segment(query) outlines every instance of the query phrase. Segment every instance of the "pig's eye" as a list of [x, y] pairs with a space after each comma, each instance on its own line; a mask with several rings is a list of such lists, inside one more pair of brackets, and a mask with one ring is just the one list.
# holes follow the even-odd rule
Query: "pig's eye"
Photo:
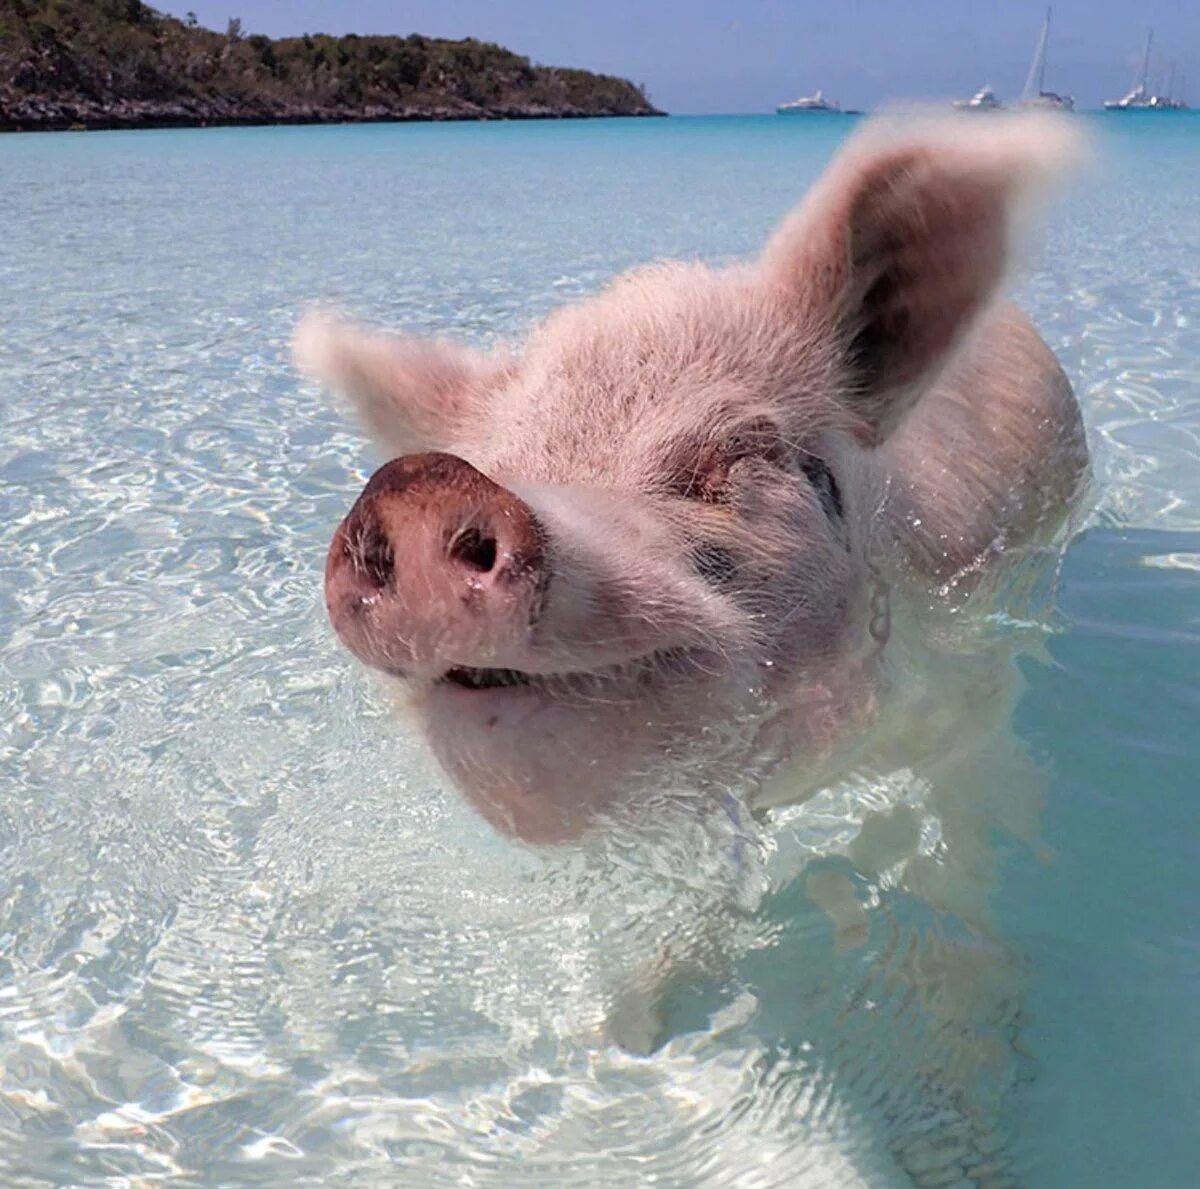
[[711, 503], [719, 503], [724, 500], [728, 477], [729, 464], [719, 446], [715, 444], [706, 444], [689, 457], [685, 456], [675, 465], [670, 486], [673, 493], [685, 498]]
[[800, 465], [801, 470], [812, 486], [817, 495], [825, 514], [832, 519], [842, 519], [844, 515], [843, 503], [840, 489], [834, 476], [827, 463], [817, 455], [807, 454], [802, 457]]
[[736, 464], [749, 460], [758, 460], [777, 467], [787, 466], [791, 455], [775, 424], [760, 419], [744, 426], [723, 440], [710, 440], [683, 452], [673, 470], [672, 491], [682, 497], [710, 503], [722, 503], [728, 501], [730, 472]]

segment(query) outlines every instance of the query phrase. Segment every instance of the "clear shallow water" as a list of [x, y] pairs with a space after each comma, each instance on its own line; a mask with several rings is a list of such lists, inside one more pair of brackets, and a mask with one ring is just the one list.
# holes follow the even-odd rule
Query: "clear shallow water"
[[[1200, 1046], [1196, 769], [1200, 753], [1200, 118], [1094, 120], [1100, 168], [1062, 208], [1020, 293], [1077, 384], [1095, 453], [1099, 505], [1063, 559], [1055, 632], [1026, 660], [1013, 729], [1037, 766], [971, 773], [1018, 804], [1045, 781], [1037, 843], [989, 828], [991, 920], [987, 940], [881, 877], [864, 881], [840, 857], [864, 812], [908, 797], [904, 790], [841, 788], [734, 841], [715, 827], [613, 838], [595, 850], [536, 854], [498, 839], [447, 791], [379, 693], [335, 646], [320, 609], [319, 574], [329, 533], [373, 463], [357, 434], [290, 373], [285, 344], [301, 305], [322, 296], [380, 322], [489, 340], [647, 257], [744, 255], [813, 178], [845, 128], [766, 118], [495, 126], [221, 130], [0, 138], [0, 282], [6, 326], [0, 349], [0, 1177], [5, 1183], [440, 1184], [906, 1184], [897, 1162], [980, 1178], [990, 1150], [1008, 1183], [1050, 1186], [1186, 1185], [1194, 1178]], [[712, 903], [726, 904], [729, 959], [700, 964], [666, 994], [656, 1055], [641, 1059], [603, 1042], [598, 1030], [664, 938], [690, 938]], [[866, 945], [841, 945], [820, 905], [845, 905], [846, 886], [866, 909]]]

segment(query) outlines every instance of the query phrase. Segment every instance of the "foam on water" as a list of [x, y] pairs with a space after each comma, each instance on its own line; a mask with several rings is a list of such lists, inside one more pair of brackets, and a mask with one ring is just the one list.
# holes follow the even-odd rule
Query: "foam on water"
[[[1102, 168], [1065, 203], [1020, 294], [1078, 386], [1096, 457], [1098, 511], [1061, 571], [1057, 627], [1042, 661], [1027, 661], [1012, 748], [972, 726], [983, 753], [948, 754], [933, 776], [845, 782], [767, 821], [681, 812], [650, 835], [616, 829], [591, 848], [534, 853], [498, 838], [447, 790], [380, 690], [337, 648], [324, 620], [318, 583], [327, 538], [373, 464], [356, 432], [292, 375], [285, 346], [298, 310], [318, 296], [389, 324], [491, 342], [632, 263], [662, 255], [744, 255], [816, 175], [844, 126], [756, 118], [503, 126], [282, 129], [7, 137], [0, 141], [0, 277], [6, 314], [0, 361], [0, 1177], [12, 1185], [167, 1180], [214, 1183], [626, 1184], [877, 1185], [962, 1177], [1053, 1185], [1184, 1184], [1198, 1154], [1183, 1104], [1200, 1090], [1192, 771], [1200, 657], [1200, 417], [1200, 119], [1093, 121]], [[659, 985], [665, 952], [686, 957]], [[647, 1017], [638, 987], [662, 1000]], [[614, 1018], [630, 1044], [610, 1044]]]

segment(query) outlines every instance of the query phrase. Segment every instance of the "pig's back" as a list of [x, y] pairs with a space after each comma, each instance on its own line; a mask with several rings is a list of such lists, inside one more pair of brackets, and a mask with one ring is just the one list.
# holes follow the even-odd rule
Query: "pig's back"
[[939, 583], [979, 568], [984, 559], [1001, 549], [1025, 543], [1058, 528], [1079, 491], [1087, 468], [1087, 452], [1080, 412], [1068, 380], [1052, 351], [1020, 310], [1005, 303], [988, 312], [957, 360], [876, 455], [887, 485], [886, 529], [917, 573]]

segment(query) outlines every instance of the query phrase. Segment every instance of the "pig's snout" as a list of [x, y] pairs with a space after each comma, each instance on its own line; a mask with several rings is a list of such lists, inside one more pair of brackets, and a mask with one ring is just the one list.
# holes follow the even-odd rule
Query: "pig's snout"
[[454, 667], [518, 666], [539, 610], [548, 574], [542, 532], [529, 506], [456, 455], [429, 453], [397, 458], [376, 471], [333, 537], [326, 563], [325, 592], [329, 617], [342, 642], [366, 664], [406, 677], [438, 677]]

